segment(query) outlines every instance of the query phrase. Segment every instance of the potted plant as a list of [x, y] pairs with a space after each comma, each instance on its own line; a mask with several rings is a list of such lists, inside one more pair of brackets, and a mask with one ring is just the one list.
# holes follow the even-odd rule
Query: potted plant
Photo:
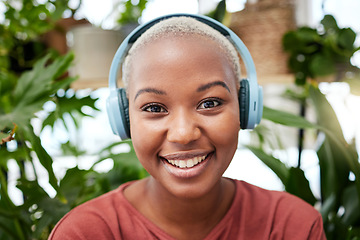
[[340, 28], [332, 15], [325, 15], [321, 22], [319, 29], [315, 29], [308, 27], [301, 27], [293, 31], [290, 31], [285, 34], [283, 38], [283, 42], [284, 50], [289, 53], [289, 67], [295, 74], [295, 83], [299, 85], [304, 85], [309, 79], [337, 81], [343, 80], [346, 72], [352, 71], [359, 72], [359, 70], [351, 64], [350, 60], [354, 53], [360, 49], [354, 45], [356, 34], [351, 28]]
[[[21, 9], [15, 8], [11, 5], [11, 1], [6, 2], [5, 22], [0, 25], [0, 69], [0, 211], [0, 239], [47, 239], [50, 232], [58, 220], [72, 208], [85, 201], [117, 187], [120, 183], [130, 180], [143, 177], [147, 174], [138, 163], [130, 143], [116, 143], [109, 146], [97, 154], [97, 160], [90, 169], [84, 170], [76, 166], [66, 171], [63, 177], [56, 175], [53, 164], [53, 157], [45, 149], [40, 135], [44, 128], [54, 129], [56, 124], [63, 124], [64, 130], [75, 125], [75, 133], [81, 122], [82, 117], [89, 116], [84, 110], [85, 106], [96, 112], [95, 103], [97, 99], [87, 95], [79, 97], [74, 90], [69, 88], [71, 83], [75, 81], [77, 77], [68, 77], [67, 72], [73, 61], [74, 53], [60, 55], [43, 44], [41, 36], [55, 26], [52, 20], [58, 18], [52, 15], [62, 13], [65, 9], [47, 10], [48, 5], [54, 4], [53, 1], [35, 4], [30, 0], [24, 0]], [[73, 142], [62, 143], [62, 155], [82, 156], [87, 154]], [[101, 173], [94, 170], [99, 163], [109, 158], [113, 159], [114, 167], [112, 171]], [[15, 164], [17, 173], [16, 187], [20, 197], [11, 196], [13, 189], [9, 187], [13, 178], [14, 170], [9, 168], [11, 162]], [[116, 154], [111, 153], [113, 148], [121, 144], [130, 145], [130, 151], [126, 153]], [[49, 178], [40, 184], [43, 176], [39, 174], [38, 164], [45, 174]], [[44, 184], [53, 189], [52, 194], [44, 190]], [[44, 108], [44, 104], [51, 104], [53, 108]]]
[[[351, 64], [350, 58], [360, 48], [353, 46], [356, 35], [351, 28], [339, 28], [332, 16], [328, 15], [321, 21], [320, 29], [314, 29], [307, 27], [302, 27], [284, 34], [284, 49], [289, 52], [289, 65], [295, 76], [295, 83], [302, 90], [300, 95], [290, 91], [291, 98], [296, 99], [306, 106], [311, 104], [316, 116], [316, 123], [309, 122], [304, 117], [264, 107], [264, 118], [274, 123], [292, 127], [307, 129], [316, 129], [319, 138], [318, 145], [315, 150], [319, 162], [320, 176], [320, 199], [316, 198], [309, 185], [309, 181], [305, 174], [300, 161], [297, 166], [286, 166], [279, 157], [275, 157], [274, 152], [279, 149], [272, 148], [265, 135], [260, 131], [254, 131], [259, 135], [260, 143], [249, 146], [250, 150], [261, 160], [276, 173], [284, 185], [285, 190], [303, 199], [313, 205], [317, 206], [323, 217], [325, 231], [328, 239], [360, 239], [360, 172], [359, 153], [353, 142], [346, 141], [336, 115], [333, 109], [327, 100], [325, 95], [319, 90], [317, 79], [332, 76], [332, 81], [349, 81], [353, 93], [358, 93], [359, 77], [359, 69]], [[344, 77], [348, 71], [353, 72], [351, 81]]]

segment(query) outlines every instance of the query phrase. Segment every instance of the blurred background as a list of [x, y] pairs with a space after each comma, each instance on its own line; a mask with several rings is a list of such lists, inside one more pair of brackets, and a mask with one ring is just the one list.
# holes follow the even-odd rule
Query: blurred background
[[356, 0], [189, 0], [104, 0], [100, 1], [80, 0], [1, 0], [0, 5], [0, 198], [0, 239], [45, 239], [58, 220], [73, 207], [113, 189], [125, 182], [145, 177], [147, 173], [138, 162], [130, 141], [121, 142], [112, 132], [107, 119], [106, 108], [108, 73], [113, 56], [121, 41], [138, 25], [165, 14], [176, 13], [191, 13], [208, 15], [229, 27], [242, 39], [252, 55], [257, 69], [258, 81], [264, 90], [264, 116], [260, 125], [253, 131], [244, 130], [240, 132], [238, 149], [230, 166], [223, 176], [243, 180], [266, 189], [287, 191], [300, 197], [316, 207], [322, 214], [328, 239], [360, 239], [360, 166], [359, 162], [360, 136], [360, 55], [359, 51], [360, 39], [360, 1]]

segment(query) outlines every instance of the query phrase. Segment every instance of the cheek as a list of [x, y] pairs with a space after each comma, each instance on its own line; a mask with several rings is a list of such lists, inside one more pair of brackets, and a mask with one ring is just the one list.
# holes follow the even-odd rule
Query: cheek
[[237, 136], [240, 129], [240, 124], [239, 109], [238, 105], [235, 101], [234, 103], [230, 105], [222, 115], [219, 115], [219, 119], [215, 119], [215, 122], [213, 126], [216, 128], [219, 135], [220, 139], [223, 139], [225, 142], [230, 136], [230, 138], [235, 137]]
[[158, 131], [156, 126], [147, 124], [147, 121], [143, 121], [140, 116], [136, 116], [137, 115], [131, 115], [130, 120], [131, 124], [130, 129], [132, 142], [136, 153], [139, 159], [142, 159], [156, 156], [158, 152], [159, 147], [161, 140], [161, 135]]
[[238, 123], [232, 119], [232, 121], [228, 121], [227, 123], [217, 123], [216, 132], [215, 130], [213, 134], [214, 136], [214, 140], [215, 138], [218, 145], [227, 146], [233, 146], [231, 145], [237, 146], [238, 137], [238, 133], [240, 129], [240, 127]]
[[216, 145], [221, 147], [218, 149], [224, 149], [224, 151], [227, 151], [232, 154], [236, 150], [238, 141], [238, 136], [240, 129], [239, 112], [237, 109], [227, 114], [220, 119], [216, 120], [211, 124], [212, 128], [211, 135], [214, 142], [216, 142]]

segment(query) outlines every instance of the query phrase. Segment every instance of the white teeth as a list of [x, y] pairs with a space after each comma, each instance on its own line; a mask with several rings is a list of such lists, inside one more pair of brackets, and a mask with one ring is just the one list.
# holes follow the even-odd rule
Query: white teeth
[[182, 168], [190, 168], [198, 164], [203, 161], [206, 157], [207, 156], [203, 156], [201, 157], [195, 157], [191, 159], [185, 160], [167, 160], [169, 163], [177, 167]]
[[200, 161], [199, 162], [200, 158], [199, 157], [195, 157], [193, 160], [193, 164], [195, 165], [199, 163]]
[[185, 168], [186, 166], [186, 161], [180, 160], [179, 161], [179, 167], [181, 168]]
[[191, 159], [189, 160], [187, 160], [186, 163], [186, 167], [189, 168], [194, 166], [193, 160]]

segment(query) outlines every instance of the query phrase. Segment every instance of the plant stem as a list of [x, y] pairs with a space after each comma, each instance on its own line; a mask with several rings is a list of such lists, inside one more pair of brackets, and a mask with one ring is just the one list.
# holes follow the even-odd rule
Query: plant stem
[[[304, 139], [304, 129], [302, 128], [300, 128], [298, 134], [298, 161], [297, 168], [300, 168], [301, 166], [301, 157], [303, 149]], [[300, 115], [301, 117], [305, 117], [306, 113], [306, 109], [305, 102], [303, 99], [300, 103]]]

